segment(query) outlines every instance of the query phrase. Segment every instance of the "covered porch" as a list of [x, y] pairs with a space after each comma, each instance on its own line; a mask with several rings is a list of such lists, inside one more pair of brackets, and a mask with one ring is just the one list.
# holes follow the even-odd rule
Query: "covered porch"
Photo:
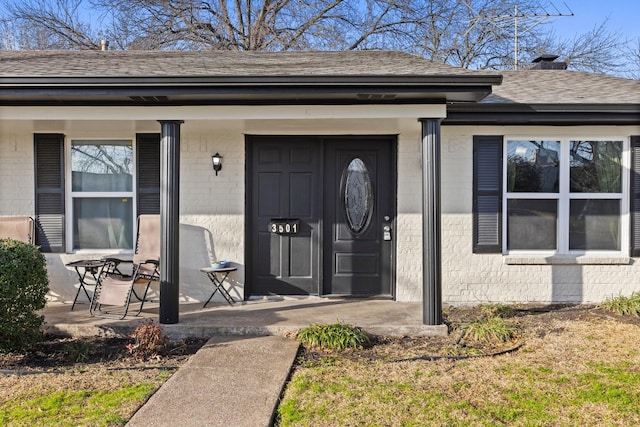
[[[127, 224], [143, 212], [161, 215], [160, 288], [159, 322], [166, 325], [190, 322], [191, 312], [185, 312], [185, 302], [201, 301], [203, 277], [200, 269], [216, 260], [231, 260], [238, 269], [233, 278], [237, 283], [237, 298], [243, 300], [259, 295], [318, 295], [330, 298], [310, 305], [331, 307], [327, 321], [349, 321], [349, 310], [342, 314], [336, 307], [362, 305], [369, 314], [376, 298], [385, 297], [389, 306], [375, 316], [377, 326], [386, 324], [384, 312], [404, 312], [398, 302], [411, 301], [418, 317], [408, 324], [442, 326], [441, 198], [441, 120], [447, 117], [447, 105], [453, 102], [478, 102], [503, 80], [499, 74], [468, 72], [396, 52], [296, 53], [296, 62], [278, 54], [244, 55], [212, 53], [72, 52], [10, 58], [22, 68], [11, 70], [5, 85], [12, 90], [2, 97], [2, 128], [18, 158], [26, 164], [35, 164], [35, 186], [43, 199], [55, 190], [56, 212], [45, 212], [42, 201], [23, 197], [23, 192], [11, 190], [5, 200], [23, 200], [24, 211], [33, 212], [42, 227], [46, 219], [54, 223], [40, 241], [55, 237], [55, 243], [43, 248], [59, 300], [66, 301], [71, 286], [66, 265], [77, 258], [99, 258], [111, 251], [132, 250], [133, 244], [96, 244], [94, 239], [82, 239], [81, 223], [90, 223], [97, 215], [85, 214], [78, 206], [102, 198], [121, 207]], [[124, 191], [90, 191], [74, 187], [73, 148], [88, 146], [126, 146], [129, 186]], [[364, 197], [362, 223], [342, 233], [345, 213], [333, 207], [346, 205], [345, 189], [337, 187], [353, 162], [364, 177], [362, 188], [377, 189], [376, 197]], [[271, 222], [286, 219], [300, 220], [301, 231], [296, 247], [261, 224], [263, 208]], [[159, 155], [157, 173], [140, 161], [148, 157], [134, 152], [144, 145]], [[253, 148], [273, 137], [278, 139], [262, 163], [249, 163], [260, 153]], [[56, 160], [55, 189], [40, 185], [52, 159]], [[265, 290], [255, 284], [264, 277], [296, 291], [284, 292], [274, 285]], [[213, 152], [225, 157], [221, 176], [210, 167]], [[334, 295], [372, 297], [338, 303], [331, 299]], [[27, 184], [33, 182], [34, 170], [23, 168], [22, 177]], [[251, 312], [256, 304], [252, 301], [232, 310]], [[336, 288], [325, 285], [339, 275], [346, 277]], [[378, 287], [359, 286], [375, 275]], [[160, 179], [150, 187], [139, 185], [152, 176]], [[373, 153], [371, 139], [386, 138]], [[96, 172], [106, 184], [114, 173]], [[330, 199], [291, 196], [333, 194]], [[261, 198], [262, 188], [281, 190]], [[145, 199], [153, 189], [153, 213]], [[45, 62], [48, 72], [32, 78]], [[314, 139], [302, 154], [303, 139]], [[61, 310], [69, 320], [81, 315]], [[307, 258], [299, 262], [293, 256], [301, 253]], [[314, 321], [313, 315], [305, 312], [304, 319]], [[208, 324], [217, 325], [216, 320], [206, 316]], [[133, 229], [119, 234], [133, 237]], [[93, 323], [93, 319], [80, 319], [78, 323]], [[253, 179], [260, 172], [267, 178]], [[111, 227], [101, 234], [111, 236]]]
[[[430, 336], [447, 334], [447, 325], [424, 325], [422, 319], [422, 302], [402, 302], [387, 300], [343, 298], [332, 299], [316, 297], [271, 297], [241, 302], [231, 306], [224, 302], [217, 302], [204, 308], [200, 302], [182, 302], [179, 306], [180, 323], [162, 325], [165, 333], [173, 339], [194, 338], [207, 338], [218, 335], [239, 336], [289, 335], [312, 323], [332, 323], [341, 322], [360, 327], [371, 334], [389, 336]], [[158, 320], [159, 303], [145, 303], [145, 307], [140, 316], [119, 320], [91, 317], [86, 305], [79, 305], [71, 312], [69, 303], [50, 302], [42, 312], [45, 317], [47, 333], [78, 336], [119, 336], [126, 335], [141, 322], [151, 319]]]

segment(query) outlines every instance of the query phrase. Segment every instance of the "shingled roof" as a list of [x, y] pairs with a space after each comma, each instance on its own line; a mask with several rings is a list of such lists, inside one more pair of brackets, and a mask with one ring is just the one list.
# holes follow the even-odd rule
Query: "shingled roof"
[[49, 76], [107, 77], [250, 76], [394, 76], [403, 75], [426, 76], [464, 76], [495, 75], [499, 73], [481, 73], [450, 66], [398, 51], [321, 51], [270, 52], [191, 51], [4, 51], [0, 52], [0, 77]]
[[533, 125], [640, 125], [640, 81], [620, 78], [606, 75], [564, 70], [521, 70], [519, 71], [503, 71], [503, 84], [494, 86], [491, 94], [476, 103], [454, 103], [447, 108], [447, 117], [442, 123], [449, 125], [498, 125], [502, 124]]
[[493, 93], [480, 102], [487, 104], [512, 104], [516, 103], [525, 104], [621, 104], [625, 103], [640, 105], [640, 80], [632, 80], [600, 74], [565, 70], [522, 70], [518, 71], [502, 71], [503, 81], [501, 85], [494, 87]]
[[[567, 70], [477, 71], [454, 67], [398, 51], [352, 51], [240, 52], [218, 51], [0, 51], [0, 105], [145, 105], [312, 103], [449, 103], [447, 123], [472, 123], [485, 117], [530, 115], [519, 120], [529, 122], [532, 113], [537, 121], [560, 120], [560, 113], [589, 111], [594, 114], [625, 114], [625, 121], [633, 121], [640, 113], [640, 81]], [[576, 116], [571, 120], [578, 121], [584, 116]]]
[[401, 52], [387, 51], [288, 52], [172, 51], [0, 51], [0, 103], [7, 105], [153, 105], [293, 104], [340, 103], [418, 103], [475, 102], [489, 94], [493, 85], [500, 84], [501, 74], [460, 69]]

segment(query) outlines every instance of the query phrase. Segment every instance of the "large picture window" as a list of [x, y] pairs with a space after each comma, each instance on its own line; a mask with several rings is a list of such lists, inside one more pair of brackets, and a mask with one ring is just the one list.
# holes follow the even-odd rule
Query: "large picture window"
[[72, 139], [70, 146], [71, 184], [71, 223], [73, 250], [90, 249], [133, 249], [134, 212], [133, 152], [132, 139], [105, 140], [86, 140]]
[[622, 140], [552, 139], [507, 139], [504, 148], [504, 194], [503, 205], [506, 209], [503, 233], [507, 251], [546, 251], [556, 253], [577, 253], [589, 251], [621, 251], [628, 246], [627, 233], [622, 228], [624, 223], [621, 219], [628, 211], [625, 183], [623, 179], [627, 148]]

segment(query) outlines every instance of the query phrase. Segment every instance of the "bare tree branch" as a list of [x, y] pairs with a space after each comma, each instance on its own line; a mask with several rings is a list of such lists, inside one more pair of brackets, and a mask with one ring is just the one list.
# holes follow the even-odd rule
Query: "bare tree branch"
[[[518, 56], [526, 62], [542, 53], [557, 53], [573, 69], [597, 72], [638, 73], [637, 44], [620, 42], [619, 34], [607, 30], [607, 21], [570, 40], [563, 40], [546, 28], [548, 0], [210, 0], [0, 0], [9, 14], [0, 24], [5, 36], [1, 42], [5, 48], [34, 49], [99, 49], [100, 38], [107, 38], [115, 49], [264, 50], [320, 50], [387, 49], [401, 50], [460, 67], [475, 69], [508, 69], [514, 67], [515, 21], [518, 18]], [[93, 16], [86, 14], [91, 9]]]

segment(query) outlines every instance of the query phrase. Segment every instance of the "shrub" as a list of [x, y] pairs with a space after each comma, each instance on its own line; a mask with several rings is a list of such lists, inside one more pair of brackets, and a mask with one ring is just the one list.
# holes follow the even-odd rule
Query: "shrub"
[[640, 317], [640, 293], [634, 291], [629, 297], [621, 295], [614, 297], [607, 298], [599, 307], [604, 309], [622, 315], [633, 316]]
[[506, 321], [500, 317], [487, 317], [471, 322], [463, 326], [467, 337], [473, 341], [484, 342], [490, 342], [494, 341], [503, 342], [508, 342], [514, 340], [517, 336], [519, 331], [518, 327]]
[[161, 355], [165, 349], [168, 342], [167, 336], [163, 334], [162, 326], [154, 323], [153, 319], [148, 319], [148, 321], [142, 323], [136, 327], [130, 336], [135, 342], [127, 344], [127, 348], [130, 354], [139, 359], [146, 360]]
[[361, 328], [339, 322], [334, 324], [312, 324], [300, 330], [297, 335], [297, 339], [303, 344], [313, 347], [319, 347], [327, 349], [342, 350], [349, 348], [361, 348], [369, 345], [371, 341], [367, 333]]
[[44, 323], [44, 316], [39, 315], [35, 312], [44, 308], [49, 284], [47, 275], [45, 258], [36, 246], [11, 239], [0, 239], [0, 351], [21, 350], [42, 339], [42, 327]]

